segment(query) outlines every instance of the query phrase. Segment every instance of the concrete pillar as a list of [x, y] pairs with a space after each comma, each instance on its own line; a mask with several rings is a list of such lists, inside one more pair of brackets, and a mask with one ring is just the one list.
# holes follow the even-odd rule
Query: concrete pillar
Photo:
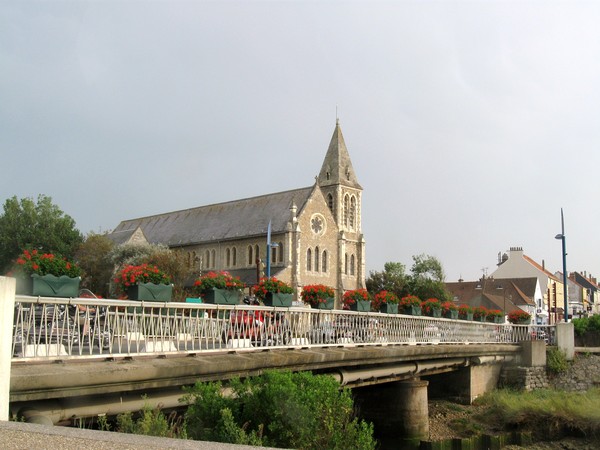
[[16, 278], [4, 277], [0, 277], [0, 421], [7, 421], [9, 417], [10, 381], [12, 350], [12, 343], [14, 312], [16, 282]]
[[546, 367], [546, 343], [542, 340], [535, 340], [533, 341], [523, 341], [519, 343], [521, 347], [521, 357], [520, 366], [527, 367]]
[[566, 358], [570, 361], [574, 359], [574, 326], [572, 322], [567, 323], [556, 323], [556, 331], [557, 347], [561, 350], [566, 354]]
[[398, 448], [418, 448], [420, 440], [429, 440], [428, 402], [427, 387], [429, 381], [415, 380], [407, 380], [354, 389], [355, 398], [359, 407], [359, 416], [363, 419], [374, 423], [376, 436], [384, 441], [391, 438], [397, 443], [400, 438], [404, 443]]

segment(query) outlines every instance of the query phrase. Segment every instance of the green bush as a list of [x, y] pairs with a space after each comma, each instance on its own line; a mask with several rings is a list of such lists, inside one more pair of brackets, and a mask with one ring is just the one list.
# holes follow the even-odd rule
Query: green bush
[[[116, 432], [153, 436], [186, 439], [185, 423], [181, 423], [174, 414], [168, 417], [160, 410], [160, 407], [153, 408], [147, 404], [141, 412], [140, 418], [134, 419], [133, 414], [129, 412], [117, 415]], [[104, 425], [106, 428], [107, 424], [105, 421]]]
[[572, 321], [574, 327], [574, 331], [577, 336], [582, 336], [587, 332], [588, 326], [589, 321], [587, 317], [583, 317], [585, 318], [574, 318]]
[[565, 352], [560, 349], [556, 347], [549, 347], [547, 350], [547, 366], [548, 370], [552, 373], [557, 374], [561, 373], [567, 370], [569, 366], [567, 361]]
[[186, 413], [187, 433], [193, 439], [297, 449], [374, 449], [376, 445], [372, 425], [354, 418], [352, 397], [349, 390], [340, 388], [339, 383], [329, 376], [315, 376], [308, 372], [299, 373], [268, 371], [259, 377], [249, 378], [243, 381], [236, 379], [229, 384], [231, 395], [224, 396], [221, 383], [198, 383], [187, 391], [186, 400], [191, 403]]

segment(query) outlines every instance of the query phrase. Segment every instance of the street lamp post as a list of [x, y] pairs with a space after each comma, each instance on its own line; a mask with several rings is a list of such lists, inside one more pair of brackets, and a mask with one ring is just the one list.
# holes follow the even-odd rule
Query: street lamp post
[[558, 239], [562, 241], [562, 254], [563, 276], [563, 284], [564, 306], [564, 323], [568, 322], [568, 308], [567, 285], [566, 258], [567, 255], [566, 250], [566, 241], [564, 225], [564, 219], [563, 210], [561, 207], [561, 233], [556, 235], [554, 239]]

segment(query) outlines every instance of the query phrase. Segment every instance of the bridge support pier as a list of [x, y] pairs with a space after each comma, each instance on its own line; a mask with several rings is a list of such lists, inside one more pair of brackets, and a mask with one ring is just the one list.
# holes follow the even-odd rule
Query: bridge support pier
[[395, 382], [354, 389], [353, 393], [359, 407], [359, 414], [362, 419], [373, 422], [375, 429], [375, 434], [384, 441], [393, 438], [396, 443], [400, 440], [404, 440], [404, 444], [398, 448], [418, 448], [421, 440], [428, 440], [429, 436], [428, 403], [427, 389], [428, 381], [415, 379]]

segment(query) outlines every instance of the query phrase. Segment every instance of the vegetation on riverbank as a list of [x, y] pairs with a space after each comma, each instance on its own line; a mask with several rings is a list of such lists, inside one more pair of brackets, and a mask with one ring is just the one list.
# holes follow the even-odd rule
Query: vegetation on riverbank
[[495, 426], [499, 430], [523, 430], [530, 431], [542, 439], [567, 435], [590, 436], [600, 437], [600, 389], [596, 388], [583, 392], [571, 392], [552, 390], [539, 390], [527, 392], [502, 389], [488, 393], [476, 401], [477, 405], [482, 406], [483, 410], [478, 417], [487, 426]]
[[263, 375], [242, 380], [236, 379], [230, 381], [226, 391], [220, 382], [200, 382], [187, 390], [186, 401], [191, 403], [183, 416], [166, 416], [157, 408], [146, 407], [137, 418], [130, 413], [120, 414], [112, 425], [103, 417], [99, 424], [99, 429], [137, 434], [269, 447], [304, 449], [340, 449], [374, 450], [378, 445], [373, 436], [373, 426], [356, 418], [350, 389], [340, 389], [339, 383], [331, 376], [318, 376], [308, 372], [266, 371]]

